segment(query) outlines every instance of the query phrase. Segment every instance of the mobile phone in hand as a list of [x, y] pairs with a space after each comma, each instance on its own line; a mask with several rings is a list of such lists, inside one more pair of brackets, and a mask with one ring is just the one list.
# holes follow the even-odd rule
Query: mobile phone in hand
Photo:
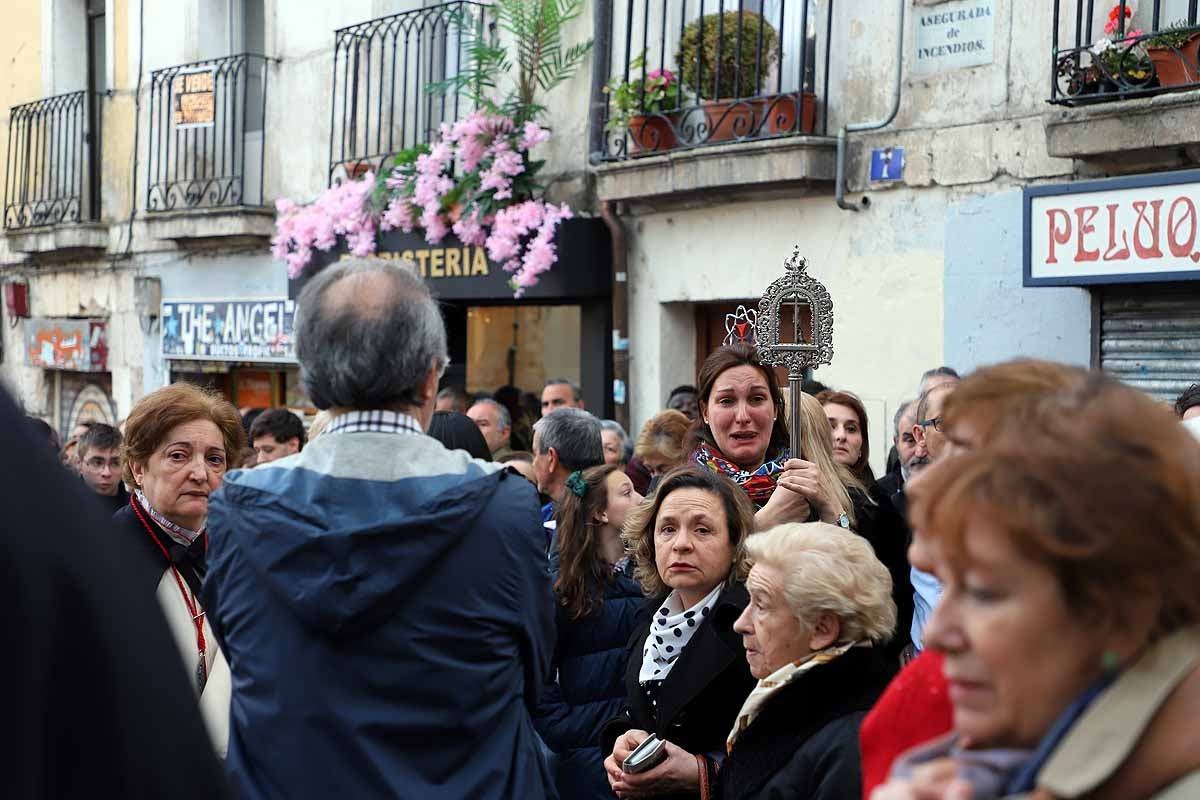
[[630, 774], [637, 774], [648, 771], [664, 761], [667, 757], [666, 742], [653, 734], [646, 738], [624, 761], [622, 765], [623, 771]]

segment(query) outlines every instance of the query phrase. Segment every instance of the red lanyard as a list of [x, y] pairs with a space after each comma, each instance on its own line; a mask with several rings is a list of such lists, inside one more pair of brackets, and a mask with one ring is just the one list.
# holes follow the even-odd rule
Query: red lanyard
[[[172, 561], [168, 551], [153, 531], [135, 500], [131, 498], [131, 504], [135, 513], [150, 536], [163, 554], [174, 577], [196, 629], [197, 646], [199, 657], [199, 666], [196, 675], [202, 689], [207, 677], [206, 652], [207, 648], [204, 632], [204, 617], [205, 613], [191, 597], [179, 572]], [[206, 534], [202, 534], [205, 538], [206, 545]]]

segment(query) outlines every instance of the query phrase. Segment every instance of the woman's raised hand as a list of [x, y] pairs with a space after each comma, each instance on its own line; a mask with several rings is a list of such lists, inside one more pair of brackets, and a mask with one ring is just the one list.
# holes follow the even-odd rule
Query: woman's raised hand
[[778, 481], [778, 485], [805, 497], [809, 504], [816, 510], [822, 521], [834, 523], [843, 512], [836, 498], [830, 489], [827, 481], [816, 464], [800, 459], [792, 458], [787, 461]]

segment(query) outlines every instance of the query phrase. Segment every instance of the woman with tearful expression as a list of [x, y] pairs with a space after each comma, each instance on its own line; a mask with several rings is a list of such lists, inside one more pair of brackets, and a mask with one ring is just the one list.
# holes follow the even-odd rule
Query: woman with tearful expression
[[[625, 677], [626, 695], [623, 712], [604, 726], [601, 736], [601, 751], [609, 754], [604, 763], [611, 788], [618, 797], [706, 797], [725, 752], [724, 743], [734, 718], [754, 683], [742, 651], [740, 638], [731, 627], [746, 605], [744, 541], [753, 528], [753, 511], [743, 492], [729, 480], [709, 471], [689, 466], [667, 474], [654, 496], [628, 517], [623, 534], [636, 562], [636, 575], [648, 595], [654, 597], [652, 619], [633, 636]], [[647, 771], [634, 773], [625, 769], [626, 758], [653, 733], [665, 743], [666, 760]]]
[[245, 435], [236, 409], [224, 400], [188, 384], [174, 384], [145, 396], [128, 416], [124, 443], [125, 481], [132, 493], [130, 503], [113, 515], [120, 532], [136, 543], [139, 556], [137, 567], [144, 581], [133, 589], [144, 594], [148, 603], [158, 601], [181, 653], [218, 752], [223, 756], [227, 744], [229, 704], [231, 693], [230, 674], [199, 601], [200, 587], [206, 573], [205, 551], [208, 542], [204, 532], [210, 495], [220, 487], [226, 472], [230, 455], [245, 449]]

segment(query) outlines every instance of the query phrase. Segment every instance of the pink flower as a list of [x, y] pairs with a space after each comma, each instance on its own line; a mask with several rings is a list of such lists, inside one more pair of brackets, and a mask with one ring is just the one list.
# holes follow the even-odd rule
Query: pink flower
[[396, 197], [390, 202], [381, 219], [380, 226], [385, 231], [399, 228], [406, 233], [410, 233], [413, 229], [415, 224], [412, 207], [405, 198]]
[[375, 253], [376, 245], [373, 227], [369, 231], [365, 228], [347, 236], [347, 243], [353, 255], [360, 257], [365, 257]]
[[[555, 240], [558, 223], [571, 216], [570, 209], [520, 195], [514, 200], [514, 180], [528, 170], [525, 152], [548, 140], [551, 133], [532, 120], [518, 128], [510, 117], [477, 111], [457, 123], [440, 125], [439, 135], [427, 152], [412, 162], [391, 169], [384, 182], [387, 203], [380, 213], [369, 204], [377, 186], [373, 174], [329, 188], [307, 207], [280, 198], [271, 250], [274, 257], [286, 261], [289, 275], [299, 274], [310, 261], [314, 249], [330, 249], [343, 238], [349, 251], [360, 256], [375, 252], [378, 231], [398, 229], [410, 232], [420, 228], [427, 243], [437, 244], [452, 232], [465, 244], [485, 247], [489, 257], [512, 275], [513, 297], [519, 297], [559, 260]], [[648, 77], [667, 82], [678, 80], [670, 71], [661, 70]], [[496, 212], [484, 216], [480, 209], [485, 203]]]
[[436, 209], [430, 208], [426, 208], [424, 212], [421, 216], [421, 225], [425, 231], [425, 239], [430, 245], [437, 244], [449, 233], [449, 228], [444, 218]]
[[535, 122], [533, 121], [527, 121], [524, 127], [523, 134], [519, 143], [520, 150], [529, 151], [534, 147], [546, 141], [550, 138], [550, 133]]
[[394, 170], [386, 180], [385, 185], [389, 188], [395, 190], [402, 190], [409, 184], [409, 177], [399, 170]]
[[479, 222], [477, 209], [467, 213], [463, 214], [452, 227], [454, 234], [467, 245], [480, 246], [485, 244], [487, 236], [484, 226]]

